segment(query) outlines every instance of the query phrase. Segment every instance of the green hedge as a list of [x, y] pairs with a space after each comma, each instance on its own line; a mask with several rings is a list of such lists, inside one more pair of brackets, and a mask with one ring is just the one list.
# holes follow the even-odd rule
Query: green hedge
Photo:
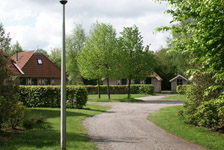
[[[153, 94], [154, 90], [154, 86], [150, 84], [145, 85], [143, 84], [137, 84], [139, 85], [134, 84], [136, 85], [131, 85], [131, 94]], [[128, 90], [128, 86], [126, 85], [110, 85], [110, 93], [113, 94], [127, 94]], [[98, 92], [98, 86], [96, 85], [88, 85], [86, 86], [85, 86], [89, 94], [97, 94]], [[100, 93], [103, 94], [107, 94], [107, 85], [100, 85]]]
[[[19, 89], [19, 99], [25, 106], [32, 107], [60, 107], [60, 96], [61, 90], [60, 86], [20, 86]], [[68, 86], [66, 87], [67, 105], [69, 107], [73, 107], [74, 105], [78, 108], [82, 108], [86, 104], [88, 95], [86, 88], [82, 87], [72, 86]]]
[[189, 88], [189, 85], [178, 85], [176, 89], [177, 93], [180, 94], [184, 94], [185, 95], [187, 91], [187, 88]]

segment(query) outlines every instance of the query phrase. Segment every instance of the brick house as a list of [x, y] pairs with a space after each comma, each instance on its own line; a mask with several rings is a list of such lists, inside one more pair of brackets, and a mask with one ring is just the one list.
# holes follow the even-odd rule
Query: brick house
[[[154, 71], [154, 73], [149, 76], [151, 77], [149, 77], [145, 80], [139, 81], [131, 80], [131, 84], [152, 84], [154, 87], [154, 92], [159, 93], [161, 92], [161, 83], [163, 79], [156, 73]], [[110, 80], [109, 81], [110, 85], [126, 85], [128, 84], [128, 80], [126, 79], [112, 79]], [[107, 85], [107, 83], [106, 79], [103, 79], [103, 85]]]
[[178, 74], [177, 76], [170, 80], [171, 84], [171, 91], [176, 91], [176, 87], [179, 85], [184, 85], [188, 84], [188, 80], [184, 77], [182, 75]]
[[15, 62], [15, 64], [23, 73], [19, 76], [20, 80], [20, 85], [60, 85], [60, 82], [61, 72], [60, 68], [55, 65], [57, 64], [55, 64], [44, 55], [41, 53], [37, 51], [33, 50], [34, 51], [28, 51], [17, 53], [10, 58]]

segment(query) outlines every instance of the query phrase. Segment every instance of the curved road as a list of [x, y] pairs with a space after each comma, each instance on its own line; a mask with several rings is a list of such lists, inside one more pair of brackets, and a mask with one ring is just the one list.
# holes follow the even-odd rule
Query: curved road
[[84, 126], [88, 129], [88, 133], [91, 138], [93, 142], [95, 142], [100, 150], [204, 150], [205, 148], [191, 143], [184, 140], [176, 137], [159, 128], [149, 121], [147, 119], [148, 114], [149, 114], [160, 109], [160, 108], [177, 105], [181, 105], [181, 101], [171, 101], [161, 100], [161, 98], [169, 95], [157, 96], [153, 96], [141, 98], [146, 102], [142, 103], [90, 103], [93, 104], [98, 104], [107, 106], [111, 107], [111, 109], [99, 115], [89, 118], [84, 121]]

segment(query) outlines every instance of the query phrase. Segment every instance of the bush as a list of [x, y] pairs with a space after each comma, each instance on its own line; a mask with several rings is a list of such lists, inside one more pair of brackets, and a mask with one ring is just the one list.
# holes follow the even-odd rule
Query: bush
[[28, 111], [25, 113], [25, 115], [22, 122], [22, 127], [26, 128], [27, 129], [31, 129], [40, 124], [43, 123], [46, 118], [40, 114], [33, 114]]
[[[60, 86], [20, 86], [19, 89], [19, 99], [25, 106], [30, 107], [60, 107], [60, 101], [61, 97], [60, 96], [61, 90]], [[75, 104], [77, 108], [81, 108], [86, 105], [88, 93], [84, 87], [68, 86], [67, 85], [66, 90], [67, 102], [68, 106], [73, 108], [74, 103]]]
[[213, 128], [215, 129], [223, 126], [224, 103], [223, 100], [224, 99], [221, 94], [223, 92], [224, 88], [223, 86], [218, 86], [218, 88], [214, 88], [214, 90], [210, 90], [209, 92], [205, 92], [210, 88], [215, 87], [217, 83], [216, 83], [212, 77], [212, 75], [206, 74], [205, 74], [197, 76], [198, 77], [193, 80], [196, 80], [192, 82], [195, 83], [192, 85], [187, 87], [186, 93], [187, 99], [184, 103], [183, 107], [184, 107], [181, 114], [183, 115], [185, 122], [196, 125], [197, 126], [201, 126], [209, 128]]
[[224, 127], [224, 99], [212, 99], [212, 100], [205, 102], [204, 102], [197, 108], [195, 113], [192, 118], [192, 123], [198, 126], [201, 126], [209, 128], [220, 129]]
[[178, 85], [176, 89], [177, 93], [180, 94], [184, 94], [185, 95], [188, 87], [190, 86], [188, 85]]
[[154, 87], [148, 86], [140, 86], [139, 89], [139, 93], [142, 94], [153, 94], [154, 90]]
[[[147, 85], [140, 84], [138, 85], [132, 85], [130, 86], [131, 92], [130, 90], [131, 94], [139, 94], [141, 93], [139, 89], [142, 87], [143, 87], [142, 90], [144, 89], [148, 89], [148, 93], [146, 94], [153, 94], [154, 90], [154, 86], [149, 84]], [[126, 85], [110, 85], [110, 93], [113, 94], [127, 94], [128, 90], [128, 86]], [[97, 94], [98, 92], [98, 86], [92, 85], [87, 85], [89, 86], [85, 86], [89, 94]], [[107, 94], [107, 86], [105, 85], [100, 85], [100, 93], [103, 94]]]

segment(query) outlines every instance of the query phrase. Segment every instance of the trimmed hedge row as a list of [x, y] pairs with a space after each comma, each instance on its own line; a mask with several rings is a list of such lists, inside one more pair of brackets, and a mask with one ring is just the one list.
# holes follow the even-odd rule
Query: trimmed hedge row
[[[19, 89], [19, 99], [25, 106], [30, 107], [60, 107], [60, 96], [61, 90], [60, 86], [20, 86]], [[86, 88], [82, 87], [71, 86], [67, 86], [66, 88], [67, 102], [67, 106], [70, 107], [76, 106], [76, 108], [81, 108], [86, 105], [88, 94]]]
[[[130, 86], [131, 92], [130, 90], [131, 94], [153, 94], [154, 92], [154, 86], [150, 84], [136, 84], [138, 85], [134, 84], [136, 85], [132, 85]], [[126, 85], [110, 85], [110, 93], [113, 94], [127, 94], [128, 92], [128, 86]], [[84, 86], [87, 90], [89, 94], [97, 94], [98, 92], [98, 86], [92, 85], [86, 85], [88, 86]], [[103, 94], [107, 94], [107, 85], [100, 85], [100, 93]]]

